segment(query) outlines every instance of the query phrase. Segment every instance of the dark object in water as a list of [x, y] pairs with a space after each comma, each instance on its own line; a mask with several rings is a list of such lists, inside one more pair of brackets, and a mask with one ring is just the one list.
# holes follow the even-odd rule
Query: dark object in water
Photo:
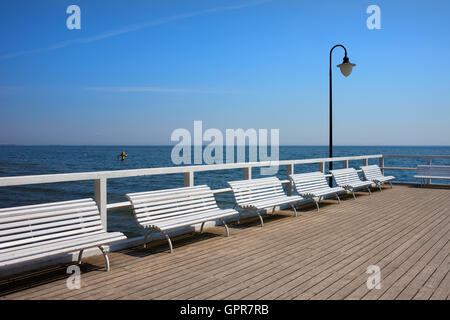
[[128, 155], [123, 151], [116, 157], [118, 158], [122, 161], [124, 161]]

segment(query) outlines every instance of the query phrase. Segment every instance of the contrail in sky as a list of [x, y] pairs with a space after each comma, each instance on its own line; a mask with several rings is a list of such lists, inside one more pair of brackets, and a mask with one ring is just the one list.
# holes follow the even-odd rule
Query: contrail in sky
[[89, 37], [82, 38], [71, 40], [63, 41], [48, 47], [9, 53], [0, 56], [0, 60], [4, 60], [20, 56], [40, 53], [59, 49], [74, 44], [89, 43], [123, 34], [124, 34], [139, 30], [153, 26], [165, 24], [174, 21], [181, 20], [211, 13], [235, 10], [260, 5], [271, 1], [273, 0], [262, 0], [231, 6], [227, 6], [208, 9], [166, 17], [151, 21], [132, 25], [119, 29], [110, 31]]

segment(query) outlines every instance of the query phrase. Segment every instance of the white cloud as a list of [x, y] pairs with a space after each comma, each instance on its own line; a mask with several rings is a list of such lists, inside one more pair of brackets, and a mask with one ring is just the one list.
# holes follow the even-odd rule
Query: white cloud
[[119, 93], [126, 92], [144, 92], [167, 93], [201, 93], [206, 94], [210, 93], [215, 94], [221, 94], [230, 93], [229, 91], [213, 90], [202, 90], [190, 89], [172, 88], [168, 88], [145, 86], [122, 86], [120, 87], [88, 87], [85, 89], [90, 91], [105, 92], [115, 92]]

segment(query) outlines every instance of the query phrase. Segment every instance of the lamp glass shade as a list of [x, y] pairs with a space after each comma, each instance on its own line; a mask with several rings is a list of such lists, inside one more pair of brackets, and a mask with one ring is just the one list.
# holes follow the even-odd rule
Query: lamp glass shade
[[336, 66], [340, 68], [342, 74], [346, 77], [347, 77], [351, 74], [352, 70], [353, 67], [357, 65], [352, 63], [351, 64], [349, 61], [345, 62], [344, 62]]

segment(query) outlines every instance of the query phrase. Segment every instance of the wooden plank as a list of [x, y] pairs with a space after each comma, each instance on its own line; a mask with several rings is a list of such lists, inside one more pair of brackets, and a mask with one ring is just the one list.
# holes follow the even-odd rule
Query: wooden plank
[[[33, 278], [30, 278], [30, 288], [6, 295], [1, 299], [164, 299], [257, 298], [267, 299], [280, 298], [375, 299], [379, 298], [420, 299], [447, 299], [450, 278], [448, 274], [449, 250], [448, 235], [449, 229], [447, 209], [450, 205], [448, 190], [411, 188], [400, 186], [381, 192], [374, 192], [372, 196], [362, 194], [356, 201], [346, 196], [340, 206], [334, 200], [325, 200], [319, 213], [309, 206], [299, 210], [299, 217], [267, 218], [266, 226], [262, 229], [251, 224], [246, 228], [232, 228], [230, 238], [223, 238], [223, 229], [217, 228], [210, 229], [220, 237], [210, 234], [182, 237], [174, 242], [176, 249], [174, 254], [167, 254], [165, 242], [158, 253], [153, 249], [146, 251], [139, 248], [128, 249], [110, 254], [112, 270], [109, 274], [101, 270], [82, 273], [82, 288], [78, 290], [67, 290], [64, 278], [49, 280], [44, 284], [33, 287]], [[368, 264], [381, 264], [384, 290], [369, 291], [364, 284], [368, 276], [364, 270]], [[104, 266], [100, 257], [94, 257], [87, 260]], [[287, 211], [279, 213], [291, 214]]]

